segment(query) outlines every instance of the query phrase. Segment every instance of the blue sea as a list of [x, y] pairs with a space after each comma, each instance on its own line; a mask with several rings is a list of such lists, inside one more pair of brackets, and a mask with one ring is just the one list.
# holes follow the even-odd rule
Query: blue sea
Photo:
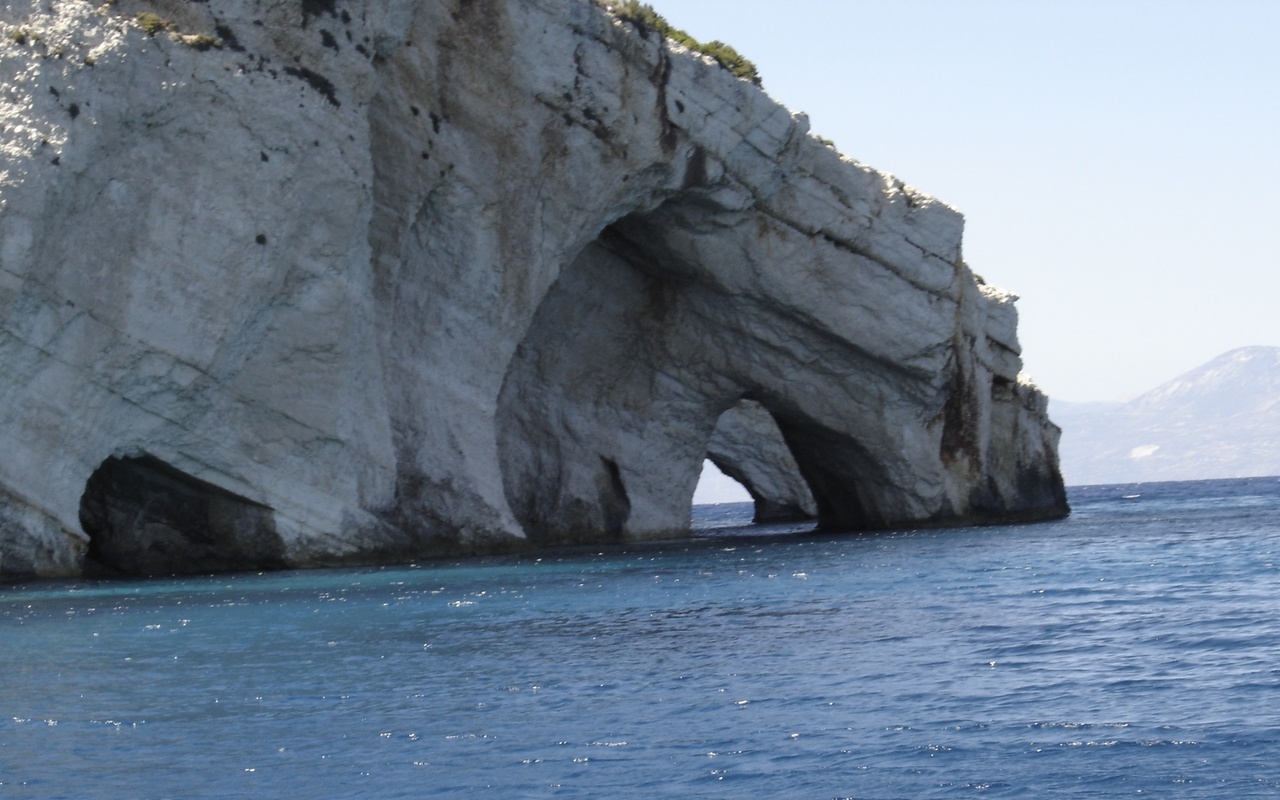
[[1223, 798], [1280, 796], [1280, 478], [1075, 488], [1071, 518], [1043, 524], [834, 536], [813, 534], [806, 526], [751, 528], [749, 505], [696, 507], [697, 539], [677, 545], [585, 549], [400, 567], [166, 579], [24, 584], [0, 588], [0, 798], [372, 798], [731, 797], [860, 798], [1141, 796]]

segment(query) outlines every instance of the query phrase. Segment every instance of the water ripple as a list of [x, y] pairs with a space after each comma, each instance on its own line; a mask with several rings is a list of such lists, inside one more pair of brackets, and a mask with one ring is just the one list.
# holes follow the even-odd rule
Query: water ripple
[[791, 538], [746, 535], [727, 525], [707, 540], [677, 547], [583, 551], [385, 569], [31, 585], [0, 589], [0, 705], [0, 796], [20, 798], [148, 796], [495, 797], [701, 796], [882, 797], [1172, 795], [1183, 797], [1268, 797], [1280, 791], [1272, 762], [1280, 739], [1280, 626], [1273, 621], [1280, 602], [1280, 484], [1273, 480], [1079, 489], [1072, 519], [1040, 525], [833, 537], [802, 530]]

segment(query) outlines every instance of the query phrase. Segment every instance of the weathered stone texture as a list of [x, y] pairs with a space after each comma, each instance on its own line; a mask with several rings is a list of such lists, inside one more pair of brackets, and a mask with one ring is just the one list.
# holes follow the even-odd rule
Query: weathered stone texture
[[[962, 217], [954, 210], [825, 146], [808, 135], [806, 121], [706, 59], [638, 33], [588, 0], [377, 0], [367, 3], [121, 1], [107, 8], [73, 0], [20, 0], [0, 7], [0, 489], [0, 571], [25, 574], [77, 574], [92, 547], [80, 516], [89, 478], [109, 459], [144, 459], [266, 512], [264, 566], [382, 560], [523, 546], [527, 542], [671, 537], [686, 533], [688, 504], [717, 419], [745, 397], [773, 416], [826, 527], [857, 528], [1046, 517], [1066, 513], [1052, 426], [1039, 391], [1021, 380], [1012, 298], [976, 282], [960, 256]], [[171, 28], [148, 35], [134, 17], [156, 12]], [[222, 47], [198, 48], [196, 34], [221, 37]]]

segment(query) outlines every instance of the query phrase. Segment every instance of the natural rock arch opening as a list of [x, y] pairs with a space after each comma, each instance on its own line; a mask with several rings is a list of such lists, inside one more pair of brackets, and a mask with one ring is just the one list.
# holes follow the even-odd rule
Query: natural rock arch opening
[[846, 531], [876, 530], [889, 527], [896, 522], [890, 507], [902, 490], [889, 475], [889, 467], [852, 435], [835, 431], [809, 420], [776, 414], [775, 419], [790, 451], [795, 455], [800, 473], [812, 493], [820, 529]]
[[[505, 492], [512, 512], [531, 540], [542, 542], [663, 538], [687, 534], [690, 505], [705, 456], [751, 492], [759, 522], [818, 518], [825, 527], [851, 529], [882, 527], [892, 519], [881, 511], [881, 487], [893, 488], [884, 466], [849, 430], [867, 432], [881, 423], [871, 403], [808, 407], [812, 386], [800, 391], [787, 379], [805, 359], [830, 358], [831, 374], [817, 377], [846, 395], [859, 392], [859, 376], [866, 363], [856, 350], [833, 351], [828, 335], [781, 315], [767, 288], [750, 284], [764, 254], [752, 253], [760, 221], [745, 210], [725, 207], [696, 187], [650, 211], [633, 212], [609, 225], [564, 268], [543, 299], [507, 371], [495, 416]], [[745, 418], [739, 442], [712, 445], [714, 431], [725, 416], [731, 420]]]
[[622, 235], [623, 222], [608, 226], [564, 267], [542, 301], [510, 364], [498, 401], [497, 426], [499, 452], [508, 504], [528, 537], [538, 543], [663, 538], [687, 534], [689, 509], [716, 416], [741, 390], [732, 380], [707, 366], [689, 299], [707, 288], [676, 261], [649, 258]]
[[89, 478], [81, 499], [79, 515], [82, 528], [89, 537], [86, 573], [145, 575], [185, 574], [286, 568], [284, 549], [270, 508], [189, 475], [152, 455], [107, 458]]
[[810, 489], [800, 472], [798, 464], [771, 414], [758, 402], [743, 398], [720, 415], [708, 446], [707, 458], [723, 473], [746, 489], [755, 507], [753, 520], [757, 523], [792, 522], [817, 518], [817, 507]]
[[728, 503], [753, 503], [751, 495], [741, 482], [727, 475], [709, 458], [704, 460], [692, 501], [694, 507], [701, 505], [718, 505]]
[[[757, 498], [758, 521], [817, 518], [820, 527], [833, 530], [868, 530], [888, 527], [919, 513], [906, 476], [912, 473], [915, 456], [902, 447], [904, 429], [888, 423], [885, 414], [886, 399], [904, 391], [932, 391], [918, 376], [904, 377], [899, 367], [833, 335], [828, 326], [845, 322], [781, 312], [778, 293], [801, 291], [822, 293], [835, 269], [849, 269], [846, 252], [833, 243], [820, 255], [796, 250], [794, 230], [746, 206], [730, 181], [720, 186], [693, 186], [654, 209], [622, 217], [604, 230], [597, 242], [631, 269], [670, 286], [673, 311], [665, 310], [669, 322], [660, 329], [669, 342], [661, 352], [669, 361], [655, 368], [665, 375], [681, 373], [702, 392], [703, 409], [713, 410], [705, 430], [713, 430], [726, 413], [732, 418], [745, 409], [757, 420], [751, 446], [771, 451], [791, 487], [775, 496], [786, 499], [775, 507], [764, 491], [751, 492], [751, 484], [763, 483], [745, 473], [733, 475]], [[778, 285], [773, 276], [782, 270], [811, 278]], [[902, 406], [923, 405], [918, 398], [900, 397]], [[863, 261], [852, 268], [878, 270], [878, 265]], [[901, 420], [924, 428], [928, 423], [919, 419]]]

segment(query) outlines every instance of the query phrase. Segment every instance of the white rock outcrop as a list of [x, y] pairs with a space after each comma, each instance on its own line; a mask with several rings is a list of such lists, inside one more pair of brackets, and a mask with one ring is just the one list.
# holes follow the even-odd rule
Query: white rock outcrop
[[481, 552], [547, 542], [670, 537], [687, 533], [689, 502], [718, 417], [745, 398], [771, 414], [810, 489], [822, 526], [845, 529], [1044, 518], [1067, 511], [1044, 397], [1021, 379], [1013, 298], [976, 282], [961, 256], [962, 217], [953, 209], [839, 154], [808, 135], [806, 120], [704, 58], [636, 30], [588, 0], [121, 1], [17, 0], [0, 9], [0, 570], [11, 574], [76, 574], [88, 569], [154, 572], [390, 560], [434, 553]]

